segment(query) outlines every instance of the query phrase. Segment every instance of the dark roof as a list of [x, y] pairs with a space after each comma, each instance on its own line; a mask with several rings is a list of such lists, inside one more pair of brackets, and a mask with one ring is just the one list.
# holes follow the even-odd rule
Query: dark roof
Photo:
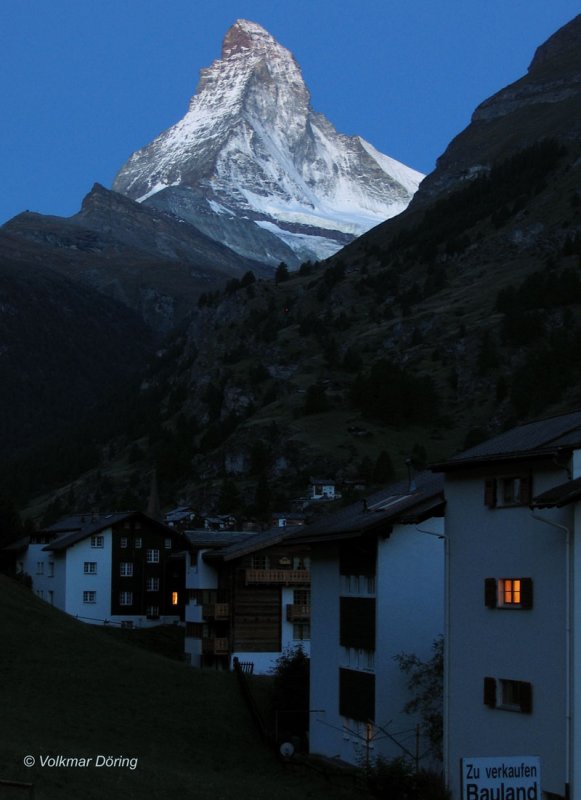
[[48, 550], [60, 551], [88, 537], [96, 534], [114, 525], [131, 518], [137, 517], [148, 522], [151, 526], [160, 530], [164, 535], [176, 537], [181, 535], [177, 534], [175, 530], [139, 511], [131, 511], [127, 512], [118, 512], [101, 515], [84, 514], [65, 517], [43, 530], [42, 532], [58, 534], [54, 541], [42, 548]]
[[341, 538], [351, 538], [367, 533], [378, 533], [385, 530], [394, 522], [413, 523], [434, 515], [441, 514], [444, 506], [443, 477], [426, 471], [417, 474], [411, 487], [408, 479], [392, 484], [384, 489], [337, 512], [325, 517], [319, 522], [298, 528], [292, 536], [292, 542], [314, 543]]
[[292, 538], [293, 533], [305, 526], [288, 526], [286, 527], [278, 527], [256, 533], [246, 539], [237, 542], [214, 553], [208, 554], [208, 560], [220, 559], [226, 561], [231, 561], [242, 557], [254, 552], [274, 546]]
[[562, 507], [570, 503], [578, 501], [581, 497], [581, 477], [556, 486], [540, 494], [533, 498], [532, 506], [538, 508]]
[[535, 458], [558, 455], [562, 451], [568, 451], [581, 445], [581, 410], [570, 413], [534, 421], [520, 425], [456, 455], [447, 461], [438, 463], [431, 466], [434, 471], [446, 471], [493, 461], [506, 461], [527, 458]]
[[232, 530], [222, 531], [213, 531], [206, 529], [201, 529], [197, 530], [186, 530], [184, 534], [193, 547], [215, 549], [224, 548], [228, 546], [241, 541], [245, 541], [249, 538], [257, 535], [256, 532], [248, 531], [236, 531]]
[[1, 548], [3, 551], [18, 552], [26, 550], [30, 542], [30, 536], [26, 536], [12, 541], [5, 545]]

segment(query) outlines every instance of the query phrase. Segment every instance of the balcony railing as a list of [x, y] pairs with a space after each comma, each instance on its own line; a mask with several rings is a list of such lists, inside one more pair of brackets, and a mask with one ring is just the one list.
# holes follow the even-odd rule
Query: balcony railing
[[214, 655], [227, 655], [229, 652], [229, 640], [225, 637], [218, 638], [204, 638], [202, 641], [202, 650], [203, 654]]
[[287, 621], [292, 622], [308, 621], [310, 619], [311, 609], [309, 605], [295, 604], [287, 604]]
[[204, 604], [202, 610], [202, 616], [206, 619], [225, 620], [229, 620], [229, 612], [230, 608], [228, 603], [212, 603], [208, 604]]
[[246, 584], [271, 584], [294, 585], [310, 585], [310, 570], [276, 569], [256, 569], [252, 568], [245, 571], [245, 580]]

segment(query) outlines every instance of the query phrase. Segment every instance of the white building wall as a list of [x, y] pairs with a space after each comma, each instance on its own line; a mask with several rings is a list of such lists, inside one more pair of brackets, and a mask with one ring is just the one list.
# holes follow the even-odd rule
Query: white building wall
[[[92, 537], [88, 537], [67, 548], [65, 573], [66, 591], [65, 611], [85, 622], [93, 624], [101, 624], [105, 621], [111, 621], [111, 588], [112, 566], [112, 533], [110, 528], [98, 533], [103, 539], [103, 547], [95, 547], [91, 545]], [[97, 563], [96, 574], [85, 574], [84, 569], [84, 563]], [[93, 591], [97, 594], [94, 603], [84, 602], [84, 591]], [[128, 613], [127, 619], [131, 618]]]
[[313, 711], [310, 715], [309, 748], [311, 752], [348, 760], [352, 750], [351, 744], [344, 739], [339, 711], [339, 672], [340, 660], [339, 631], [339, 606], [340, 584], [338, 549], [334, 546], [317, 547], [313, 545], [311, 551], [311, 651], [310, 674], [310, 706]]
[[[565, 695], [565, 652], [566, 550], [564, 532], [534, 519], [526, 506], [489, 509], [484, 503], [484, 477], [462, 478], [451, 474], [446, 481], [446, 532], [449, 542], [447, 661], [446, 704], [446, 774], [455, 799], [460, 798], [460, 761], [461, 757], [524, 755], [541, 756], [542, 784], [545, 791], [563, 794], [566, 744]], [[485, 676], [531, 682], [533, 687], [533, 714], [488, 708], [483, 701], [483, 684]], [[533, 581], [534, 603], [532, 610], [486, 608], [484, 601], [484, 581], [486, 577], [501, 578], [531, 577]], [[533, 477], [534, 495], [567, 480], [566, 472], [536, 473]], [[562, 525], [571, 525], [570, 512], [543, 510], [538, 515]]]
[[[357, 667], [348, 661], [345, 649], [340, 647], [340, 596], [370, 597], [367, 581], [360, 581], [360, 590], [356, 596], [340, 582], [338, 548], [330, 546], [313, 547], [312, 574], [311, 708], [324, 711], [311, 714], [310, 751], [362, 765], [367, 758], [403, 756], [404, 752], [380, 728], [397, 737], [408, 751], [415, 753], [415, 719], [401, 712], [409, 697], [406, 679], [393, 657], [401, 652], [414, 653], [424, 660], [432, 657], [432, 642], [443, 630], [444, 608], [444, 541], [438, 537], [443, 531], [442, 520], [432, 519], [417, 527], [396, 525], [390, 539], [379, 540], [375, 586], [376, 610], [376, 647], [371, 668], [365, 661]], [[365, 724], [350, 721], [348, 729], [339, 713], [339, 667], [358, 668], [375, 673], [375, 726], [369, 731], [370, 743]], [[419, 532], [419, 527], [431, 533]]]
[[[206, 551], [199, 551], [193, 554], [188, 552], [186, 556], [186, 569], [185, 573], [186, 593], [185, 618], [186, 623], [203, 623], [202, 606], [194, 599], [190, 599], [188, 589], [217, 589], [217, 573], [213, 567], [204, 562], [203, 555]], [[184, 647], [187, 661], [194, 667], [200, 667], [202, 662], [202, 640], [187, 635], [187, 626]]]
[[[403, 707], [412, 697], [407, 686], [409, 678], [403, 673], [394, 657], [401, 653], [413, 654], [425, 662], [433, 657], [433, 642], [444, 631], [444, 539], [444, 519], [434, 518], [418, 525], [395, 525], [390, 538], [378, 542], [376, 605], [376, 650], [375, 663], [376, 685], [376, 726], [395, 737], [399, 745], [376, 729], [376, 753], [385, 758], [393, 758], [416, 752], [415, 727], [422, 720], [403, 712]], [[419, 756], [428, 749], [429, 743], [422, 734], [419, 741]], [[426, 768], [430, 764], [425, 760], [421, 762]]]
[[21, 571], [29, 575], [32, 580], [32, 589], [36, 596], [55, 605], [55, 589], [56, 579], [55, 574], [56, 570], [54, 554], [50, 551], [43, 550], [46, 544], [29, 544], [25, 553], [20, 560], [22, 566]]

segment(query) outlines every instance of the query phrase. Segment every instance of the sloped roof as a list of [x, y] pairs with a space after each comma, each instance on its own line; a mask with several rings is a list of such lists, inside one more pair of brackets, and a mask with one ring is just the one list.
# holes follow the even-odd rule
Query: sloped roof
[[128, 519], [137, 517], [149, 523], [152, 527], [156, 528], [165, 535], [183, 538], [175, 530], [157, 521], [140, 511], [131, 511], [127, 512], [118, 512], [96, 516], [91, 514], [75, 515], [63, 518], [41, 532], [59, 534], [50, 544], [45, 546], [43, 550], [61, 551], [80, 541]]
[[350, 538], [366, 533], [378, 533], [387, 529], [393, 522], [411, 523], [420, 521], [430, 516], [441, 514], [444, 506], [443, 477], [424, 470], [416, 475], [411, 486], [408, 480], [397, 482], [374, 494], [322, 519], [316, 523], [298, 528], [291, 538], [293, 542], [314, 543], [341, 538]]
[[458, 454], [447, 461], [436, 463], [430, 467], [435, 471], [447, 471], [491, 461], [503, 461], [526, 458], [535, 458], [557, 454], [563, 450], [567, 451], [581, 446], [581, 411], [574, 412], [537, 420], [522, 424]]
[[531, 505], [536, 508], [562, 507], [570, 503], [575, 502], [581, 499], [581, 478], [577, 478], [556, 486], [534, 497]]
[[264, 531], [256, 533], [246, 539], [242, 539], [214, 553], [208, 553], [208, 560], [213, 560], [218, 559], [226, 561], [231, 561], [247, 555], [279, 544], [292, 538], [293, 533], [304, 528], [304, 526], [288, 526], [286, 527], [277, 527]]
[[199, 548], [218, 549], [227, 547], [241, 541], [245, 541], [252, 537], [258, 535], [254, 531], [237, 531], [233, 530], [221, 531], [214, 531], [206, 529], [200, 529], [198, 530], [188, 530], [183, 533], [193, 547]]

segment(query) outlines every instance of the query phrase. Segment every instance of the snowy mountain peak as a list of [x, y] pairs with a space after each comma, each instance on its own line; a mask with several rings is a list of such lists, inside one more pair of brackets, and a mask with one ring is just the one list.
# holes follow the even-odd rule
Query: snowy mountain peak
[[113, 185], [114, 190], [180, 216], [244, 255], [254, 257], [257, 238], [261, 261], [279, 263], [281, 246], [291, 262], [330, 256], [355, 236], [406, 208], [423, 175], [378, 152], [361, 138], [341, 135], [323, 115], [315, 113], [310, 106], [310, 96], [294, 56], [257, 23], [240, 19], [226, 32], [220, 58], [201, 71], [199, 82], [185, 117], [145, 147], [133, 154], [117, 175]]

